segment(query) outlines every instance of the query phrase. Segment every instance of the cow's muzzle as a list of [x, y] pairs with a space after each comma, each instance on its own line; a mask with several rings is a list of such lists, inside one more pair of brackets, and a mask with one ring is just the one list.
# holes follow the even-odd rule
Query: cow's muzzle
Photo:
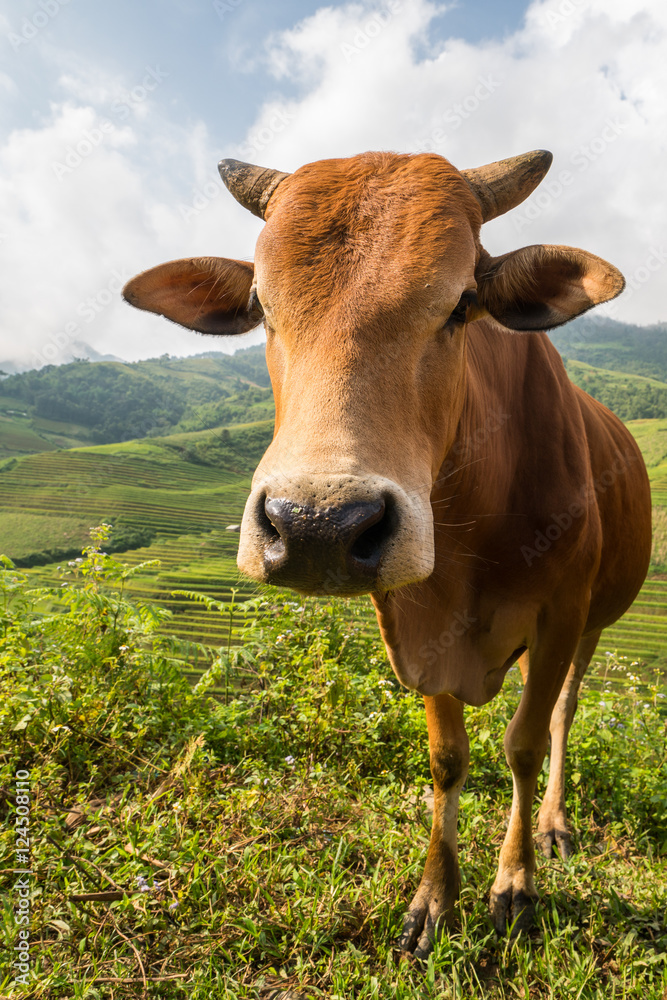
[[395, 511], [390, 496], [367, 501], [358, 500], [337, 506], [315, 507], [286, 498], [266, 496], [264, 500], [263, 514], [260, 518], [264, 536], [264, 564], [266, 582], [290, 587], [309, 593], [363, 593], [374, 589], [386, 545], [396, 525]]
[[385, 592], [426, 578], [432, 573], [434, 553], [432, 515], [428, 495], [420, 491], [408, 492], [391, 479], [375, 475], [327, 474], [307, 471], [296, 474], [266, 474], [255, 484], [247, 503], [240, 534], [238, 564], [242, 571], [256, 580], [293, 589], [305, 594], [353, 595], [374, 592]]

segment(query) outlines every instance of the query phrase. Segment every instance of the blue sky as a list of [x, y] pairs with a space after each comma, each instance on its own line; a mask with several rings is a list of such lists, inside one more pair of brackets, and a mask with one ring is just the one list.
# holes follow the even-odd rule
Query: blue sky
[[[5, 103], [1, 122], [5, 128], [19, 128], [48, 114], [50, 102], [58, 96], [58, 79], [69, 60], [92, 63], [112, 76], [138, 82], [143, 78], [145, 66], [159, 67], [169, 75], [156, 98], [173, 121], [183, 124], [202, 118], [218, 133], [220, 144], [241, 142], [265, 98], [277, 86], [257, 56], [270, 36], [295, 25], [327, 4], [293, 0], [193, 0], [150, 0], [140, 3], [123, 0], [110, 4], [68, 0], [39, 34], [45, 48], [21, 43], [10, 44], [5, 30], [0, 63], [14, 79], [19, 89], [15, 100]], [[429, 43], [435, 47], [454, 36], [476, 43], [491, 38], [502, 38], [521, 25], [527, 4], [524, 0], [463, 0], [457, 5], [442, 5], [443, 11], [430, 22]], [[39, 3], [10, 3], [5, 9], [11, 32], [20, 37], [24, 19], [40, 10]], [[298, 86], [281, 86], [283, 96], [298, 92]], [[383, 10], [381, 2], [374, 9]]]
[[534, 148], [551, 148], [556, 160], [547, 181], [527, 205], [485, 227], [485, 244], [494, 254], [536, 241], [580, 245], [610, 259], [630, 277], [630, 288], [608, 314], [637, 323], [667, 319], [663, 301], [666, 212], [662, 195], [666, 138], [664, 95], [667, 82], [667, 12], [662, 0], [537, 0], [522, 2], [399, 0], [320, 3], [230, 0], [94, 3], [81, 0], [0, 0], [0, 362], [40, 365], [83, 352], [81, 346], [128, 358], [241, 346], [238, 342], [208, 340], [122, 305], [117, 291], [124, 278], [165, 259], [205, 254], [251, 258], [259, 224], [225, 194], [216, 172], [217, 159], [232, 155], [288, 170], [320, 156], [350, 155], [371, 148], [437, 151], [462, 168]]

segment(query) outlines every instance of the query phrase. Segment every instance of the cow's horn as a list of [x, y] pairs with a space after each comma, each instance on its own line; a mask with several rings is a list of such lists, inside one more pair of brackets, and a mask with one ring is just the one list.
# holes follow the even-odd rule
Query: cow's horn
[[290, 174], [266, 168], [229, 158], [221, 160], [218, 165], [219, 172], [224, 183], [230, 192], [237, 201], [255, 215], [263, 219], [268, 203], [276, 188]]
[[487, 222], [505, 213], [525, 200], [538, 185], [549, 170], [553, 157], [548, 150], [535, 150], [530, 152], [491, 163], [481, 167], [460, 171], [471, 187], [482, 207], [483, 221]]

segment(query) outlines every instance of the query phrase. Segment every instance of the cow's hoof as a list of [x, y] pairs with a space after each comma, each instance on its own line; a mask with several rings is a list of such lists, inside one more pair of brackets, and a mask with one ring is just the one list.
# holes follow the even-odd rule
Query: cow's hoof
[[546, 831], [541, 831], [535, 836], [536, 843], [542, 855], [548, 859], [558, 855], [562, 859], [567, 859], [571, 857], [574, 852], [571, 837], [567, 829], [559, 829], [553, 828]]
[[512, 937], [516, 936], [522, 931], [529, 931], [533, 925], [537, 898], [532, 896], [521, 890], [508, 889], [502, 892], [491, 891], [489, 906], [490, 914], [497, 933], [502, 936], [509, 930]]
[[423, 902], [413, 901], [404, 919], [402, 932], [397, 943], [397, 949], [418, 961], [426, 960], [433, 949], [435, 941], [446, 931], [447, 923], [446, 914], [437, 899]]

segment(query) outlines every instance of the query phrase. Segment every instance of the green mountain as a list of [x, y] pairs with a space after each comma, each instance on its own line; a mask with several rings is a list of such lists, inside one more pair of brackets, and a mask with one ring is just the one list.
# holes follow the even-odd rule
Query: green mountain
[[623, 420], [630, 420], [660, 418], [667, 416], [667, 383], [647, 377], [597, 368], [577, 360], [565, 358], [565, 366], [571, 380], [618, 415]]
[[[0, 457], [189, 432], [273, 419], [274, 406], [262, 344], [228, 355], [213, 351], [185, 359], [162, 357], [134, 363], [77, 361], [9, 376], [0, 383]], [[593, 315], [581, 318], [551, 333], [552, 341], [564, 357], [571, 379], [626, 419], [667, 418], [667, 323], [642, 328]]]
[[636, 374], [667, 382], [667, 323], [641, 326], [620, 322], [593, 314], [579, 318], [550, 332], [550, 338], [564, 358], [582, 361], [594, 367]]
[[274, 410], [263, 345], [238, 351], [234, 356], [212, 351], [192, 358], [173, 359], [168, 356], [134, 363], [77, 361], [9, 376], [0, 383], [0, 457], [94, 443], [106, 443], [185, 432], [273, 418]]

